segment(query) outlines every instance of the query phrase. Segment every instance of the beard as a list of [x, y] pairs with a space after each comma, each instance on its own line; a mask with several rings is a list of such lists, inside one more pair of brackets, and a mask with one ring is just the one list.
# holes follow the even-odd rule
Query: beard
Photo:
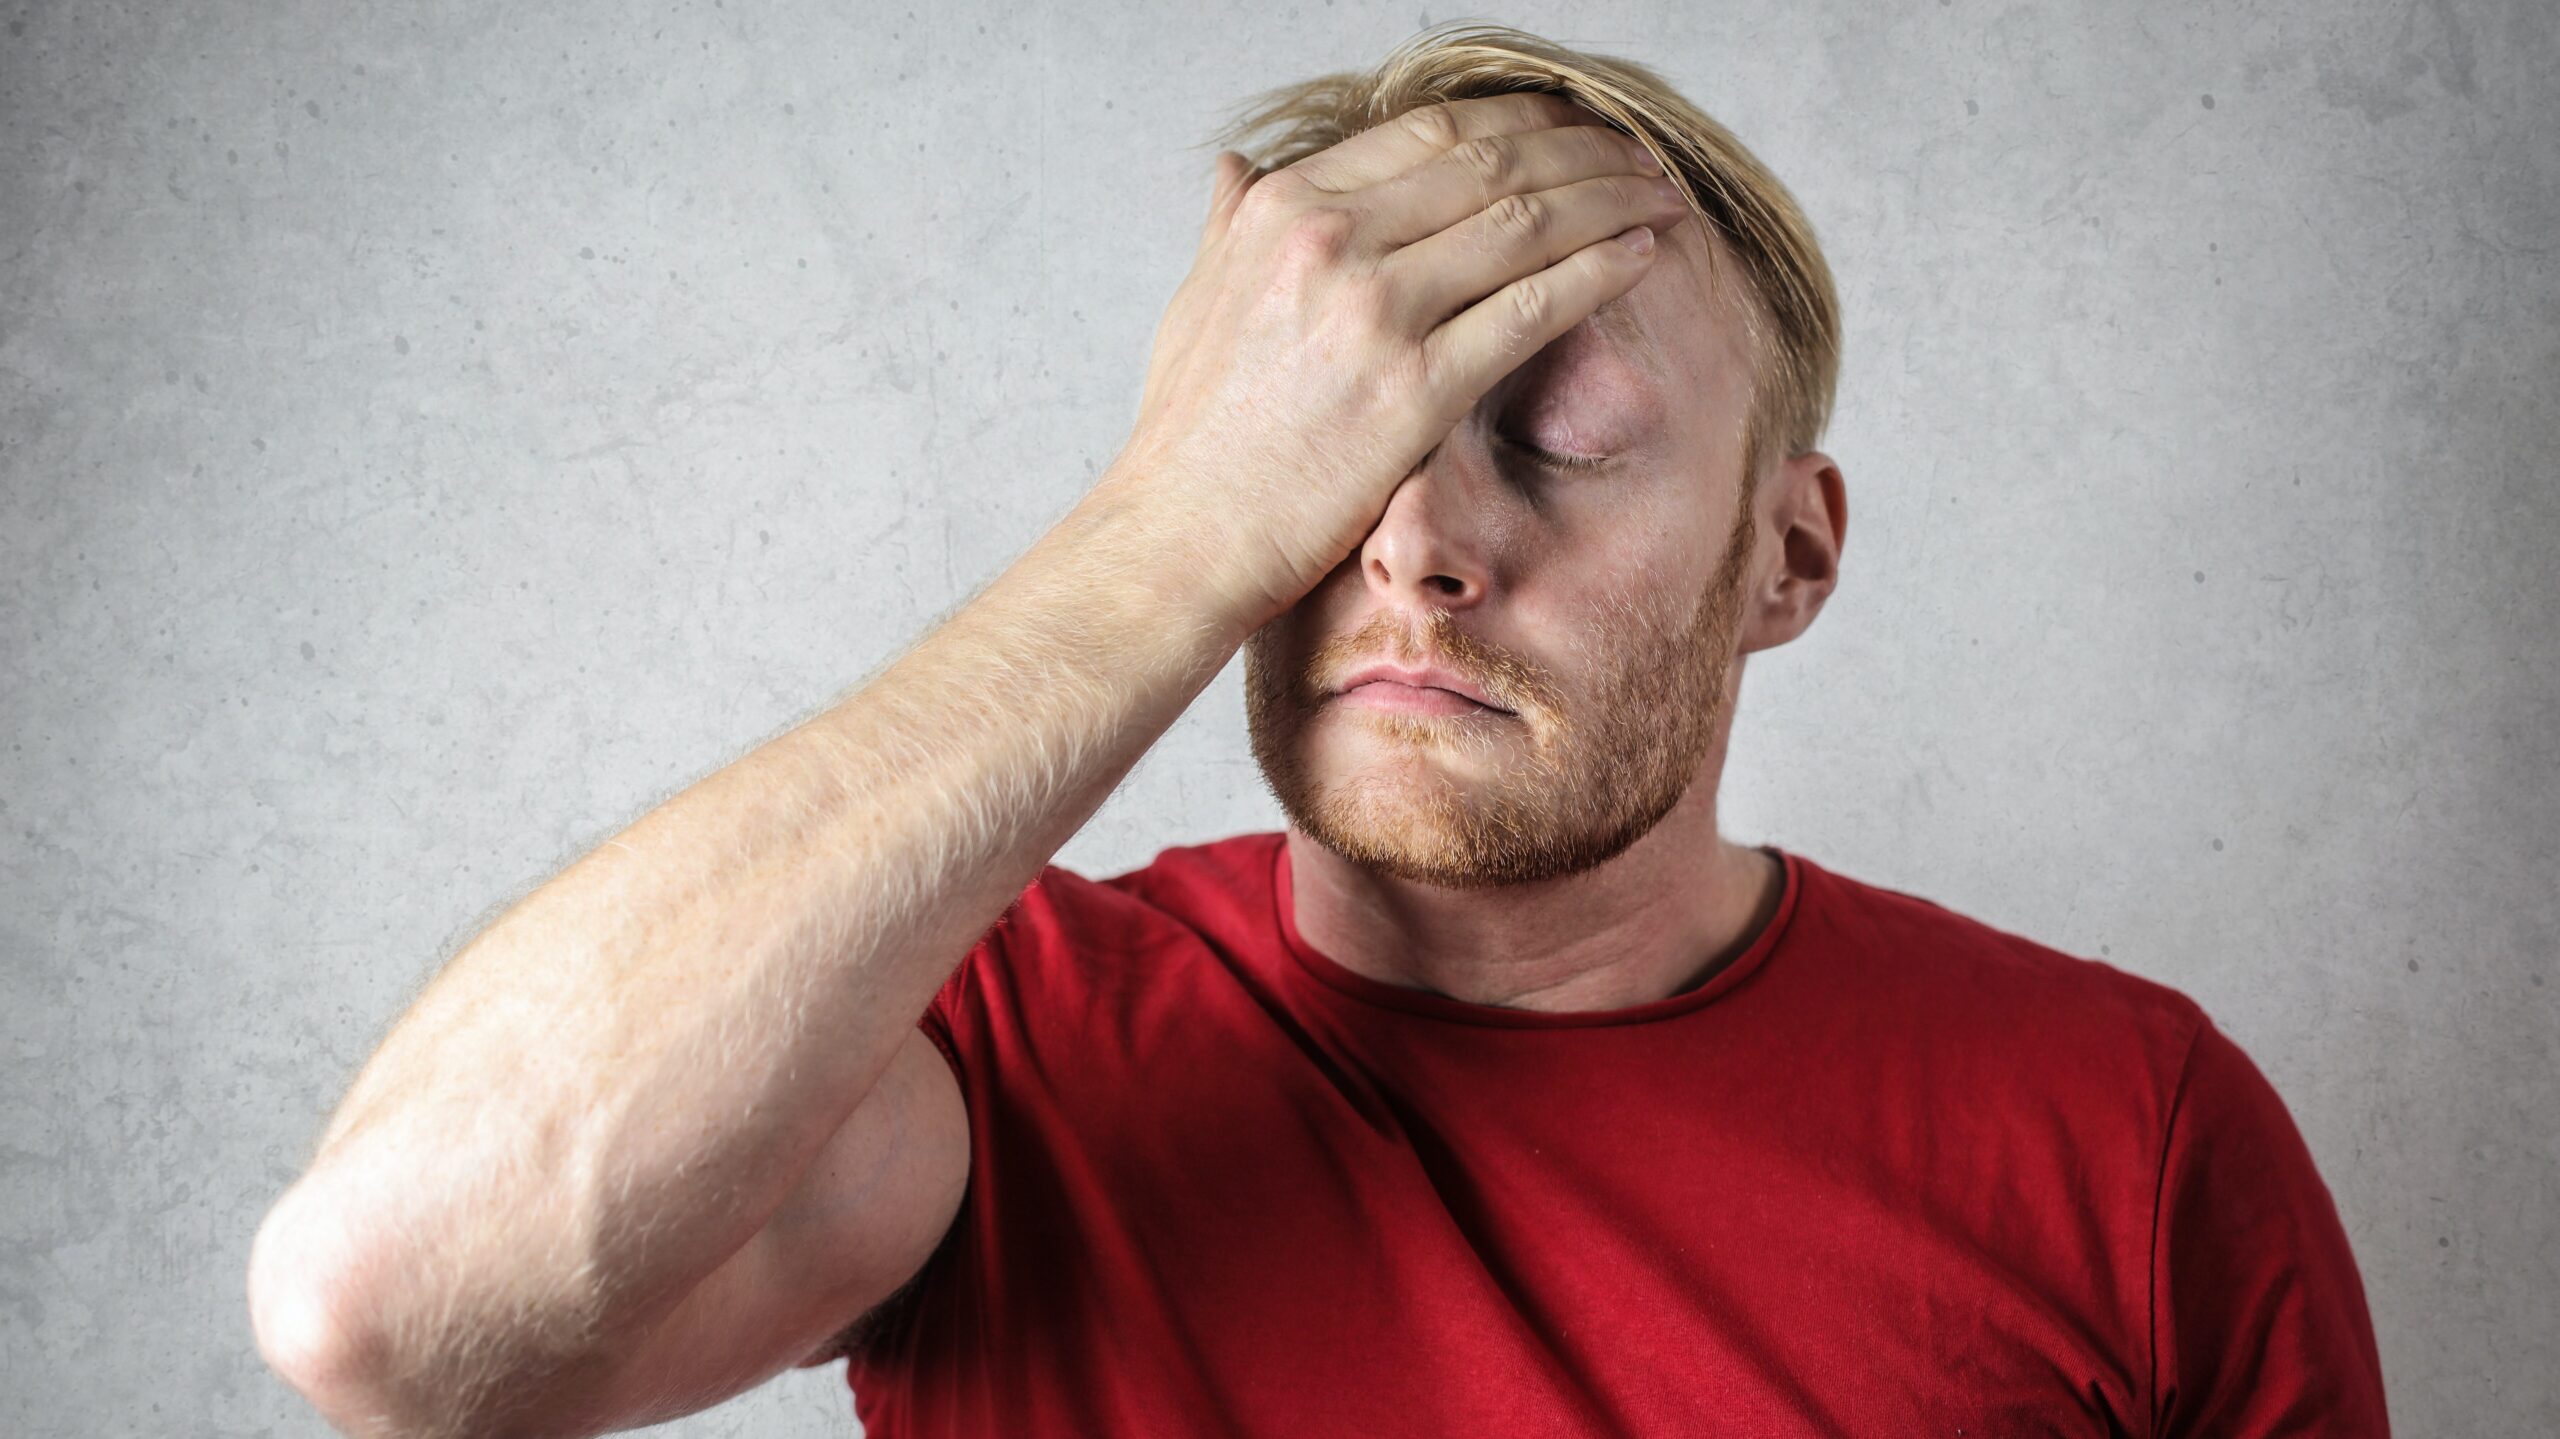
[[[1246, 641], [1246, 707], [1252, 750], [1268, 786], [1294, 827], [1348, 862], [1398, 878], [1454, 890], [1513, 885], [1578, 874], [1618, 855], [1658, 824], [1684, 797], [1719, 730], [1755, 530], [1752, 485], [1745, 484], [1715, 573], [1692, 607], [1649, 608], [1619, 599], [1565, 646], [1585, 683], [1569, 690], [1547, 671], [1462, 632], [1448, 610], [1431, 606], [1417, 632], [1393, 609], [1321, 647], [1302, 670], [1287, 669], [1278, 625], [1267, 625]], [[1379, 657], [1451, 669], [1515, 712], [1439, 716], [1336, 706], [1334, 744], [1359, 747], [1363, 758], [1340, 773], [1316, 773], [1303, 740], [1339, 674]], [[1453, 757], [1485, 775], [1472, 781], [1452, 772]]]

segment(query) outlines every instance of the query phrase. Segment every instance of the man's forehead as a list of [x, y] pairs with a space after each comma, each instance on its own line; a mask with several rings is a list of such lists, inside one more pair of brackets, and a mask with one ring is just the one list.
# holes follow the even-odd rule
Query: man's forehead
[[[1685, 288], [1669, 293], [1656, 288], [1648, 301], [1632, 290], [1599, 305], [1585, 321], [1588, 332], [1600, 336], [1607, 350], [1628, 360], [1654, 379], [1667, 381], [1676, 368], [1685, 373], [1690, 366], [1740, 364], [1751, 324], [1740, 303], [1730, 298], [1730, 287], [1718, 285], [1698, 304]], [[1693, 353], [1682, 355], [1668, 353], [1674, 344], [1691, 345]]]

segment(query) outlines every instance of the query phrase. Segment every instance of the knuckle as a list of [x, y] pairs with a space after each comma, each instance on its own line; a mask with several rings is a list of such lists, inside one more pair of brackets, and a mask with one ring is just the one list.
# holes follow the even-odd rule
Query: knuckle
[[1300, 210], [1289, 218], [1281, 243], [1283, 252], [1295, 263], [1322, 265], [1337, 262], [1348, 253], [1358, 226], [1358, 215], [1350, 209], [1337, 205], [1326, 205]]
[[1505, 316], [1509, 325], [1524, 333], [1533, 332], [1543, 328], [1553, 309], [1554, 297], [1549, 286], [1533, 275], [1517, 282], [1509, 290]]
[[1297, 198], [1302, 181], [1291, 170], [1280, 170], [1253, 180], [1237, 204], [1231, 224], [1235, 227], [1256, 228], [1266, 225], [1278, 214], [1289, 210]]
[[1529, 240], [1539, 237], [1549, 226], [1550, 212], [1547, 202], [1535, 194], [1516, 193], [1501, 197], [1485, 211], [1489, 222], [1500, 234], [1521, 240]]
[[1448, 149], [1456, 146], [1462, 137], [1456, 117], [1445, 102], [1421, 107], [1407, 112], [1400, 117], [1398, 123], [1415, 139], [1439, 149]]
[[1452, 161], [1478, 182], [1488, 186], [1505, 185], [1517, 172], [1519, 157], [1517, 146], [1506, 136], [1481, 136], [1458, 145], [1451, 153]]

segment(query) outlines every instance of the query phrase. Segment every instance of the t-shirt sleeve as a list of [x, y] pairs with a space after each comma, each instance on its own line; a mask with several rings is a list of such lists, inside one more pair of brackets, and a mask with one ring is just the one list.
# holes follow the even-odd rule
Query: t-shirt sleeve
[[2207, 1019], [2193, 1036], [2170, 1113], [2153, 1234], [2154, 1435], [2252, 1439], [2278, 1435], [2383, 1436], [2389, 1433], [2379, 1360], [2361, 1279], [2333, 1200], [2285, 1104], [2247, 1054]]
[[973, 1079], [967, 1053], [973, 1046], [963, 1037], [967, 1014], [983, 997], [977, 991], [985, 985], [1002, 985], [1016, 960], [1038, 953], [1040, 945], [1061, 943], [1068, 924], [1062, 900], [1066, 892], [1083, 893], [1093, 883], [1078, 873], [1052, 863], [1044, 866], [965, 954], [928, 1003], [917, 1024], [946, 1060], [966, 1095]]

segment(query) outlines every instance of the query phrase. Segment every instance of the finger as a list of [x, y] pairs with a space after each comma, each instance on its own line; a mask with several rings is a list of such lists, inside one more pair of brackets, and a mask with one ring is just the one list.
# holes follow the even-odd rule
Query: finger
[[1661, 249], [1657, 243], [1642, 253], [1614, 236], [1578, 248], [1557, 263], [1509, 283], [1432, 331], [1423, 341], [1425, 368], [1442, 411], [1454, 424], [1504, 376], [1605, 303], [1629, 291], [1646, 273]]
[[1578, 123], [1587, 113], [1563, 96], [1526, 92], [1438, 103], [1403, 113], [1287, 167], [1287, 172], [1324, 191], [1345, 192], [1379, 184], [1472, 139], [1496, 134], [1514, 134]]
[[1689, 202], [1679, 184], [1657, 176], [1613, 175], [1579, 181], [1553, 189], [1506, 196], [1466, 221], [1395, 252], [1381, 265], [1404, 318], [1414, 331], [1439, 324], [1456, 312], [1524, 278], [1549, 270], [1590, 246], [1641, 224], [1658, 234], [1690, 216]]
[[1361, 193], [1359, 202], [1365, 213], [1364, 236], [1391, 248], [1423, 240], [1477, 216], [1503, 196], [1545, 191], [1608, 175], [1649, 176], [1663, 173], [1651, 150], [1636, 139], [1601, 125], [1574, 125], [1507, 135], [1490, 135], [1470, 140]]
[[1229, 228], [1234, 213], [1244, 195], [1264, 172], [1252, 166], [1246, 158], [1232, 151], [1221, 151], [1217, 158], [1217, 168], [1211, 203], [1203, 227], [1198, 247], [1202, 252], [1219, 242]]

